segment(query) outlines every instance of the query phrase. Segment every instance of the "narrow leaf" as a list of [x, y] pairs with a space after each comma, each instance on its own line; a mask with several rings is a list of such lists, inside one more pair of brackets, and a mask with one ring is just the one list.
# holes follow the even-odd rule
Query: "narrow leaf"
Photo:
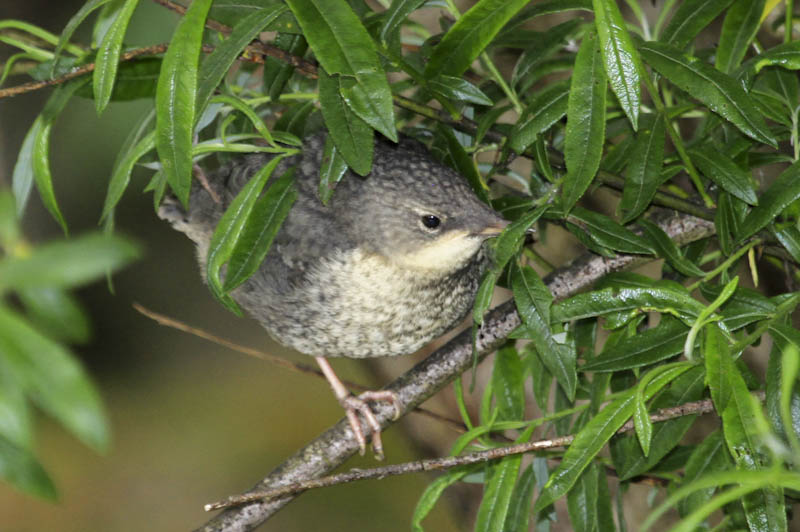
[[695, 57], [683, 54], [670, 46], [651, 41], [641, 44], [639, 49], [645, 61], [671, 82], [704, 104], [737, 127], [746, 135], [759, 142], [776, 147], [776, 141], [752, 99], [734, 79]]
[[204, 59], [200, 67], [198, 78], [196, 104], [196, 112], [198, 117], [203, 112], [214, 92], [236, 59], [248, 44], [252, 42], [264, 28], [289, 10], [285, 5], [273, 4], [256, 10], [244, 17], [236, 23], [227, 39], [215, 47], [213, 52]]
[[297, 197], [297, 191], [294, 185], [294, 170], [289, 170], [276, 180], [256, 202], [248, 218], [241, 235], [237, 241], [230, 258], [223, 288], [227, 293], [240, 285], [258, 270], [267, 254], [274, 239]]
[[650, 243], [657, 252], [658, 255], [666, 260], [669, 265], [687, 277], [704, 276], [705, 272], [683, 256], [680, 250], [672, 239], [657, 225], [648, 220], [642, 219], [639, 224], [643, 231], [644, 236], [648, 238]]
[[727, 12], [722, 27], [719, 44], [716, 49], [716, 67], [724, 73], [731, 73], [741, 62], [746, 52], [757, 32], [760, 25], [765, 4], [765, 0], [736, 0]]
[[39, 406], [62, 424], [84, 443], [96, 450], [103, 451], [108, 449], [110, 437], [100, 397], [84, 370], [72, 354], [31, 327], [21, 316], [6, 308], [0, 306], [0, 343], [4, 348], [5, 361], [19, 380], [23, 381], [26, 391]]
[[101, 114], [110, 101], [116, 78], [123, 41], [131, 17], [138, 4], [138, 0], [127, 0], [118, 12], [98, 47], [95, 62], [95, 69], [93, 73], [93, 89], [97, 114]]
[[573, 224], [578, 226], [600, 245], [620, 252], [642, 254], [651, 254], [655, 251], [648, 241], [632, 232], [605, 215], [579, 207], [575, 207], [567, 218], [568, 224]]
[[576, 59], [568, 100], [567, 121], [564, 151], [567, 173], [564, 179], [562, 194], [563, 208], [568, 211], [574, 206], [592, 182], [600, 163], [605, 135], [606, 77], [596, 33], [588, 32], [584, 38]]
[[697, 0], [681, 2], [659, 39], [660, 41], [682, 49], [689, 45], [691, 41], [723, 11], [730, 5], [733, 0]]
[[758, 199], [751, 175], [723, 153], [710, 146], [703, 146], [688, 150], [693, 162], [703, 174], [723, 189], [750, 205], [758, 205]]
[[623, 215], [621, 222], [625, 223], [636, 218], [648, 207], [654, 196], [660, 183], [660, 175], [663, 159], [666, 129], [663, 116], [659, 114], [656, 118], [651, 129], [642, 129], [636, 135], [636, 139], [628, 164], [622, 199], [619, 207]]
[[739, 242], [755, 234], [774, 220], [788, 206], [800, 197], [800, 162], [796, 162], [781, 173], [773, 183], [759, 198], [759, 204], [750, 212], [742, 223], [740, 232], [737, 236]]
[[355, 79], [355, 83], [350, 86], [343, 85], [342, 95], [356, 114], [363, 120], [392, 140], [397, 142], [391, 91], [379, 59], [374, 42], [358, 17], [349, 6], [336, 0], [288, 0], [287, 3], [297, 19], [312, 50], [326, 72], [330, 75], [338, 74]]
[[552, 84], [535, 97], [526, 108], [519, 120], [515, 124], [509, 140], [511, 148], [520, 153], [536, 140], [537, 135], [545, 131], [556, 122], [566, 115], [570, 86], [566, 81]]
[[157, 123], [156, 130], [156, 145], [163, 172], [170, 186], [185, 208], [188, 204], [192, 177], [192, 147], [195, 119], [195, 106], [197, 87], [198, 64], [205, 19], [213, 0], [197, 0], [191, 3], [184, 16], [179, 22], [163, 60], [156, 96]]
[[430, 79], [437, 75], [442, 74], [459, 77], [484, 50], [508, 21], [521, 9], [527, 4], [528, 0], [481, 0], [458, 19], [434, 50], [426, 66], [424, 74], [426, 78]]
[[593, 5], [595, 17], [595, 25], [609, 83], [625, 113], [630, 121], [635, 132], [638, 128], [639, 109], [641, 102], [641, 91], [638, 65], [640, 61], [638, 53], [628, 32], [623, 18], [615, 0], [593, 0]]
[[345, 102], [341, 94], [340, 76], [330, 76], [323, 70], [319, 71], [319, 91], [322, 114], [331, 137], [334, 143], [349, 167], [361, 175], [367, 175], [371, 169], [374, 146], [372, 129], [362, 119], [357, 116]]

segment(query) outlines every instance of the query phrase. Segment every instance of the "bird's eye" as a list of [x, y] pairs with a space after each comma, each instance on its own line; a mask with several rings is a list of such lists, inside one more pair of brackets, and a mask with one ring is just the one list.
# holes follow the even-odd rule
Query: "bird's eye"
[[428, 214], [421, 217], [421, 221], [424, 227], [430, 230], [435, 230], [441, 225], [441, 221], [439, 217], [432, 215]]

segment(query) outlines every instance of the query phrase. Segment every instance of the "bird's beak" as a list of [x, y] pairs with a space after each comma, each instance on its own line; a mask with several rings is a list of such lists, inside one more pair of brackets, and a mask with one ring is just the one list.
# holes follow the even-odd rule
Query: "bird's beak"
[[509, 224], [509, 222], [498, 218], [498, 220], [494, 222], [490, 225], [486, 227], [478, 233], [481, 237], [482, 236], [490, 237], [499, 235]]

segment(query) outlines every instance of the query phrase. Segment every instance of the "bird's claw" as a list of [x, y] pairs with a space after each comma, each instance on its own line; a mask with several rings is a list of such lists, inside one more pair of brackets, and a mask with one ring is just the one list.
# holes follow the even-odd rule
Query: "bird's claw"
[[381, 435], [381, 426], [372, 410], [368, 404], [369, 401], [386, 401], [391, 403], [394, 408], [394, 419], [399, 418], [401, 410], [399, 398], [394, 392], [386, 390], [364, 392], [358, 396], [349, 395], [339, 400], [345, 410], [349, 422], [359, 446], [361, 456], [366, 453], [366, 439], [362, 425], [356, 413], [360, 412], [372, 431], [372, 445], [376, 459], [383, 460], [384, 456]]

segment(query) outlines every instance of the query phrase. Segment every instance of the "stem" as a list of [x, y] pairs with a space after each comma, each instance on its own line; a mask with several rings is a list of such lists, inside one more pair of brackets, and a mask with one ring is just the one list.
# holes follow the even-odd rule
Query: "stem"
[[714, 269], [709, 272], [703, 277], [688, 287], [689, 292], [691, 292], [698, 288], [700, 284], [709, 280], [715, 277], [727, 269], [742, 256], [755, 246], [763, 242], [760, 238], [756, 238], [738, 250]]
[[786, 0], [785, 23], [785, 29], [784, 42], [788, 43], [792, 41], [793, 25], [793, 10], [794, 0]]

